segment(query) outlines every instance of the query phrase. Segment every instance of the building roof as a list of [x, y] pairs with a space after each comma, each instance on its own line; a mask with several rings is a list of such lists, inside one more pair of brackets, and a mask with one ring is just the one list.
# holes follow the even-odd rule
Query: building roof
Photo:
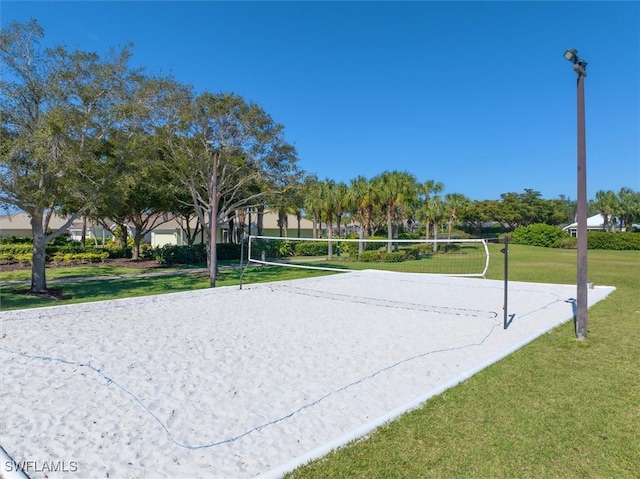
[[[21, 212], [22, 213], [18, 213], [7, 215], [0, 215], [0, 233], [4, 230], [26, 230], [31, 231], [31, 226], [29, 214]], [[54, 214], [51, 218], [49, 225], [49, 229], [56, 230], [63, 226], [67, 220]]]
[[[14, 231], [18, 230], [31, 231], [30, 217], [27, 213], [21, 212], [9, 215], [0, 215], [0, 235], [4, 231]], [[277, 212], [265, 211], [263, 218], [263, 227], [266, 229], [278, 229], [278, 217]], [[160, 231], [175, 230], [179, 229], [179, 222], [174, 218], [170, 218], [165, 222], [157, 226], [156, 231]], [[64, 225], [67, 220], [54, 214], [51, 218], [49, 228], [53, 230], [57, 230]], [[298, 224], [295, 214], [287, 214], [287, 230], [296, 229]], [[301, 218], [301, 229], [312, 229], [312, 222], [304, 218]], [[82, 227], [82, 223], [81, 219], [76, 219], [69, 229], [78, 229]], [[257, 221], [257, 213], [251, 214], [251, 221], [255, 225]], [[193, 228], [197, 220], [194, 216], [191, 220]], [[249, 215], [247, 215], [244, 222], [248, 222]]]
[[[587, 229], [603, 229], [604, 225], [602, 215], [598, 214], [587, 218]], [[577, 221], [564, 227], [563, 230], [573, 229], [577, 228]]]

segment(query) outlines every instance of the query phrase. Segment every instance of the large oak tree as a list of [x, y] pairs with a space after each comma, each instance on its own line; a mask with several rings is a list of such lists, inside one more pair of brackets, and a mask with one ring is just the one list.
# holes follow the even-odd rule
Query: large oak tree
[[[108, 113], [117, 101], [129, 74], [127, 63], [130, 56], [129, 48], [111, 52], [103, 58], [97, 54], [80, 51], [68, 51], [63, 45], [44, 49], [40, 44], [45, 32], [35, 20], [24, 23], [11, 22], [0, 34], [0, 63], [3, 73], [0, 89], [1, 140], [0, 157], [0, 202], [6, 206], [25, 211], [31, 219], [33, 238], [33, 252], [31, 292], [46, 293], [46, 246], [49, 241], [66, 232], [71, 223], [92, 204], [117, 176], [117, 172], [108, 171], [104, 145], [112, 116]], [[66, 223], [57, 231], [48, 231], [50, 219], [54, 213], [66, 214]]]

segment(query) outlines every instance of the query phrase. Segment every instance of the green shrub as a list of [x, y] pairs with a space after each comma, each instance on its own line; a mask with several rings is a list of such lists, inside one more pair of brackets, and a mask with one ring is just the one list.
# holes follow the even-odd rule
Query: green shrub
[[81, 264], [99, 262], [105, 262], [109, 255], [105, 250], [104, 252], [91, 252], [73, 253], [55, 252], [50, 258], [56, 265], [61, 263], [72, 264]]
[[4, 244], [27, 244], [31, 245], [32, 243], [32, 238], [30, 237], [18, 237], [14, 235], [15, 236], [1, 237], [0, 238], [0, 246]]
[[195, 264], [205, 262], [207, 259], [207, 253], [204, 244], [197, 244], [195, 245], [167, 245], [155, 249], [154, 252], [155, 259], [161, 264]]
[[32, 252], [26, 253], [0, 253], [0, 261], [6, 263], [13, 263], [17, 262], [23, 265], [27, 264], [31, 264], [32, 260]]
[[277, 248], [279, 258], [280, 257], [289, 257], [294, 255], [294, 246], [291, 241], [285, 241], [278, 241]]
[[357, 256], [358, 248], [358, 242], [348, 242], [338, 241], [334, 243], [334, 252], [342, 255]]
[[33, 248], [33, 244], [19, 243], [4, 243], [0, 245], [0, 253], [14, 255], [20, 254], [31, 253]]
[[406, 260], [407, 256], [405, 251], [397, 251], [389, 253], [384, 250], [381, 254], [381, 262], [390, 263], [401, 262]]
[[56, 246], [76, 246], [81, 247], [80, 243], [75, 241], [71, 239], [70, 235], [68, 234], [62, 234], [57, 236], [49, 242], [49, 245]]
[[[328, 242], [324, 241], [311, 241], [307, 242], [296, 242], [294, 252], [296, 256], [326, 256], [328, 253]], [[335, 249], [335, 241], [334, 243], [334, 251]]]
[[154, 259], [154, 248], [148, 243], [141, 243], [139, 249], [139, 258], [147, 260]]
[[640, 250], [640, 234], [632, 232], [617, 232], [589, 231], [587, 237], [588, 249], [621, 250]]
[[14, 255], [14, 259], [23, 265], [31, 265], [32, 263], [32, 258], [33, 256], [31, 252], [27, 253], [18, 254]]
[[377, 250], [373, 251], [371, 250], [367, 250], [363, 252], [359, 255], [359, 260], [363, 262], [381, 262], [382, 260], [382, 256], [383, 250]]
[[398, 234], [398, 239], [407, 240], [419, 240], [420, 238], [420, 234], [416, 232], [416, 233], [403, 232]]
[[459, 243], [445, 243], [443, 249], [445, 253], [460, 253], [461, 251], [461, 247]]
[[109, 258], [117, 259], [118, 258], [132, 258], [132, 251], [131, 247], [123, 247], [112, 245], [104, 248], [109, 254]]
[[84, 251], [80, 243], [63, 243], [55, 244], [51, 243], [47, 244], [46, 249], [46, 253], [48, 257], [50, 257], [57, 252], [62, 253], [80, 253]]
[[241, 244], [229, 243], [218, 243], [216, 246], [216, 256], [218, 260], [239, 260], [241, 255]]
[[399, 250], [404, 254], [405, 260], [412, 260], [419, 259], [421, 255], [421, 252], [419, 247], [417, 247], [421, 245], [411, 245], [413, 246], [402, 248]]
[[417, 248], [409, 248], [403, 249], [389, 253], [383, 247], [375, 251], [365, 251], [360, 255], [359, 260], [363, 262], [384, 262], [389, 263], [406, 261], [413, 259], [418, 259], [420, 254]]
[[528, 226], [516, 228], [511, 235], [511, 243], [532, 246], [553, 247], [559, 240], [569, 238], [569, 233], [555, 226], [539, 223]]
[[561, 239], [560, 239], [555, 242], [553, 246], [554, 248], [569, 249], [575, 249], [577, 246], [577, 238], [573, 237], [569, 237]]
[[64, 262], [65, 262], [65, 253], [55, 252], [49, 258], [49, 260], [53, 262], [56, 266]]

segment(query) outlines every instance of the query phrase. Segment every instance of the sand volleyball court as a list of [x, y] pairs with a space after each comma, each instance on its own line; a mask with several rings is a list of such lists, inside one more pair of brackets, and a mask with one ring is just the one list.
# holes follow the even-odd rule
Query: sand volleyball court
[[[499, 281], [363, 271], [308, 279], [137, 298], [0, 313], [1, 405], [0, 444], [14, 462], [3, 460], [0, 472], [7, 477], [19, 462], [31, 478], [229, 478], [275, 477], [362, 435], [464, 379], [573, 317], [575, 286], [511, 282], [509, 292], [510, 327], [503, 329], [503, 283]], [[604, 299], [614, 288], [597, 286], [589, 291], [589, 305]]]

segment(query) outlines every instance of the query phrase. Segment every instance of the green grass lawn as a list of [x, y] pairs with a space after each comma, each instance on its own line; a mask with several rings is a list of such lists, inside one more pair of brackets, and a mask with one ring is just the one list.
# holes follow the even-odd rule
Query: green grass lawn
[[[589, 251], [589, 280], [596, 284], [616, 286], [616, 291], [588, 311], [589, 338], [585, 341], [576, 341], [572, 322], [566, 323], [463, 383], [428, 401], [420, 408], [381, 428], [369, 436], [289, 474], [290, 479], [327, 478], [640, 478], [640, 252]], [[510, 245], [509, 263], [511, 280], [576, 284], [576, 251]], [[499, 245], [491, 245], [492, 260], [488, 278], [504, 279]]]
[[[612, 285], [618, 289], [588, 311], [589, 337], [584, 341], [576, 341], [572, 322], [568, 322], [459, 385], [428, 401], [422, 406], [368, 436], [290, 474], [292, 478], [638, 478], [640, 459], [640, 252], [589, 251], [589, 280], [598, 285]], [[117, 279], [59, 285], [70, 300], [46, 300], [16, 293], [15, 285], [0, 289], [0, 302], [2, 310], [189, 290], [208, 287], [208, 278], [200, 273], [152, 278]], [[510, 245], [510, 280], [576, 284], [576, 251]], [[245, 283], [305, 277], [325, 273], [277, 267], [248, 269]], [[491, 260], [487, 278], [503, 279], [502, 245], [490, 245]], [[239, 271], [224, 271], [216, 284], [220, 286], [239, 284]], [[0, 282], [10, 279], [4, 273], [0, 273]]]

